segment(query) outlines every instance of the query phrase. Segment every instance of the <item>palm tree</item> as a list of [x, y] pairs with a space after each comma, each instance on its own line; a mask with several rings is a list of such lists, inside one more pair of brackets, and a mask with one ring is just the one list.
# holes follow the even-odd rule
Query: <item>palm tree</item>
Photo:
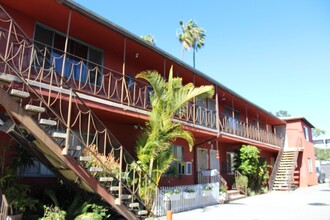
[[188, 50], [193, 47], [193, 66], [195, 69], [195, 52], [199, 49], [204, 46], [205, 38], [205, 32], [202, 28], [198, 27], [196, 23], [191, 19], [187, 22], [186, 26], [181, 20], [180, 23], [182, 33], [178, 35], [180, 43], [182, 43], [182, 46], [181, 59], [183, 59], [184, 50]]
[[139, 37], [141, 38], [147, 42], [148, 43], [154, 46], [155, 46], [156, 42], [155, 44], [155, 40], [154, 36], [153, 36], [149, 34], [148, 35], [142, 36]]
[[147, 170], [150, 177], [158, 184], [163, 173], [169, 168], [170, 164], [173, 159], [173, 155], [171, 151], [171, 144], [180, 137], [188, 142], [190, 152], [194, 144], [194, 140], [192, 134], [182, 128], [181, 124], [172, 120], [178, 111], [182, 112], [186, 104], [190, 101], [196, 98], [211, 98], [214, 94], [214, 88], [212, 85], [196, 87], [191, 83], [184, 85], [182, 83], [182, 78], [176, 77], [173, 78], [173, 67], [171, 67], [167, 83], [157, 71], [146, 71], [139, 74], [135, 77], [144, 79], [149, 82], [154, 91], [149, 94], [152, 107], [148, 122], [146, 124], [146, 128], [143, 136], [138, 139], [136, 151], [139, 163]]

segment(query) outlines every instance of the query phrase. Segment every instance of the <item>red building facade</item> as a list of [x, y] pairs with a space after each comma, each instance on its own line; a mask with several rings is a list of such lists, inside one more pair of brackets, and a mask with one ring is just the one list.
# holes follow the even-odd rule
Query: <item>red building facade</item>
[[[96, 145], [101, 153], [106, 154], [110, 153], [126, 159], [120, 160], [120, 165], [123, 169], [136, 158], [134, 149], [136, 139], [148, 118], [150, 107], [148, 95], [151, 90], [146, 83], [135, 78], [139, 72], [147, 70], [156, 70], [166, 78], [172, 65], [174, 74], [183, 78], [183, 83], [193, 82], [195, 86], [214, 85], [216, 93], [214, 98], [189, 103], [186, 113], [175, 116], [177, 121], [182, 122], [185, 129], [193, 133], [196, 145], [191, 153], [186, 143], [179, 139], [173, 149], [179, 162], [173, 165], [176, 173], [162, 178], [161, 185], [186, 185], [199, 183], [202, 170], [217, 169], [230, 185], [234, 182], [233, 161], [233, 152], [244, 144], [254, 145], [260, 149], [261, 155], [273, 167], [279, 154], [284, 149], [285, 129], [287, 121], [278, 118], [211, 78], [156, 47], [149, 44], [125, 30], [89, 11], [74, 2], [62, 0], [49, 0], [17, 1], [1, 0], [1, 33], [0, 37], [1, 71], [2, 82], [1, 101], [2, 122], [15, 125], [14, 131], [3, 127], [1, 134], [6, 141], [11, 136], [21, 140], [22, 145], [27, 137], [15, 133], [24, 126], [24, 131], [35, 138], [30, 149], [36, 149], [38, 158], [49, 167], [55, 167], [56, 173], [67, 179], [80, 178], [84, 188], [98, 193], [111, 204], [118, 203], [115, 197], [108, 196], [109, 192], [100, 187], [97, 179], [91, 180], [89, 175], [74, 158], [71, 146], [80, 144], [82, 148]], [[126, 217], [131, 215], [119, 202], [118, 210]], [[12, 97], [16, 95], [27, 100], [18, 102]], [[315, 184], [304, 179], [304, 185]], [[65, 138], [61, 141], [59, 136], [64, 134]], [[54, 127], [49, 129], [51, 123]]]

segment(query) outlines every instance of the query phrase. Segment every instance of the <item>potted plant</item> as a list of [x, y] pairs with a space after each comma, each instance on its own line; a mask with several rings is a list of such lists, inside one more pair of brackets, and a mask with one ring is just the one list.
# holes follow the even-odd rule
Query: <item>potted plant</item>
[[39, 220], [54, 220], [52, 219], [61, 220], [65, 220], [66, 214], [66, 212], [58, 207], [57, 206], [53, 207], [54, 206], [48, 206], [44, 205], [44, 211], [45, 209], [44, 215], [41, 219], [40, 217]]
[[185, 199], [192, 199], [196, 198], [197, 194], [195, 190], [190, 188], [188, 188], [184, 191], [183, 195]]
[[173, 189], [175, 190], [170, 190], [165, 193], [165, 195], [164, 200], [167, 201], [167, 200], [174, 201], [179, 200], [181, 195], [181, 190], [179, 189]]
[[86, 204], [88, 205], [83, 208], [83, 213], [76, 217], [75, 220], [99, 220], [108, 219], [110, 216], [110, 214], [107, 214], [108, 210], [102, 206], [95, 204]]
[[8, 205], [8, 216], [7, 220], [11, 220], [22, 219], [23, 214], [26, 209], [34, 210], [37, 203], [37, 200], [30, 197], [30, 186], [25, 184], [19, 183], [19, 180], [12, 169], [9, 168], [2, 172], [0, 179], [0, 187], [1, 191], [6, 197]]
[[207, 185], [203, 187], [202, 190], [202, 196], [204, 197], [213, 195], [212, 194], [212, 188], [214, 188], [210, 185]]
[[34, 210], [37, 203], [37, 200], [29, 196], [30, 189], [28, 185], [22, 184], [15, 182], [14, 181], [11, 185], [4, 190], [4, 193], [6, 197], [8, 204], [8, 215], [7, 220], [17, 220], [22, 219], [22, 217], [26, 209]]

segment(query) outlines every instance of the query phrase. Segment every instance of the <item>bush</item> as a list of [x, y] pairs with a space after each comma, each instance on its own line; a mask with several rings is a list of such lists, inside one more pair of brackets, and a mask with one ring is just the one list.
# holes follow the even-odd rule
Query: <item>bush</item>
[[258, 148], [254, 146], [248, 145], [242, 145], [242, 147], [236, 152], [235, 161], [235, 169], [242, 173], [242, 174], [248, 178], [248, 186], [251, 190], [256, 192], [259, 193], [269, 177], [268, 171], [267, 168], [267, 162], [261, 158], [260, 158], [259, 154], [260, 152]]
[[40, 217], [39, 220], [65, 220], [66, 214], [67, 213], [59, 208], [60, 207], [54, 206], [56, 207], [48, 206], [44, 206], [44, 215], [41, 219]]

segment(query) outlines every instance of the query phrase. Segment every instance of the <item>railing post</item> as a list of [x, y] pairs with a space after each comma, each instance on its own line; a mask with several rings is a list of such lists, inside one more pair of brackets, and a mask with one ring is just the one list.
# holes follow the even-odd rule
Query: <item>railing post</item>
[[10, 22], [10, 25], [8, 31], [8, 37], [6, 45], [5, 55], [4, 56], [4, 60], [7, 60], [8, 53], [10, 41], [12, 29], [13, 24], [13, 20], [11, 18]]
[[91, 116], [91, 112], [89, 109], [88, 115], [87, 130], [87, 131], [86, 146], [89, 147], [89, 142], [90, 130]]
[[71, 117], [72, 105], [72, 90], [70, 87], [70, 92], [68, 106], [67, 124], [66, 133], [65, 147], [64, 148], [62, 151], [63, 156], [64, 155], [67, 155], [68, 153], [69, 146], [70, 132]]
[[119, 187], [118, 193], [118, 197], [115, 202], [117, 205], [121, 205], [122, 201], [122, 171], [123, 155], [123, 148], [124, 147], [120, 146], [120, 157], [119, 161], [120, 163], [119, 165], [120, 167], [118, 179], [118, 185], [119, 183], [118, 187]]

